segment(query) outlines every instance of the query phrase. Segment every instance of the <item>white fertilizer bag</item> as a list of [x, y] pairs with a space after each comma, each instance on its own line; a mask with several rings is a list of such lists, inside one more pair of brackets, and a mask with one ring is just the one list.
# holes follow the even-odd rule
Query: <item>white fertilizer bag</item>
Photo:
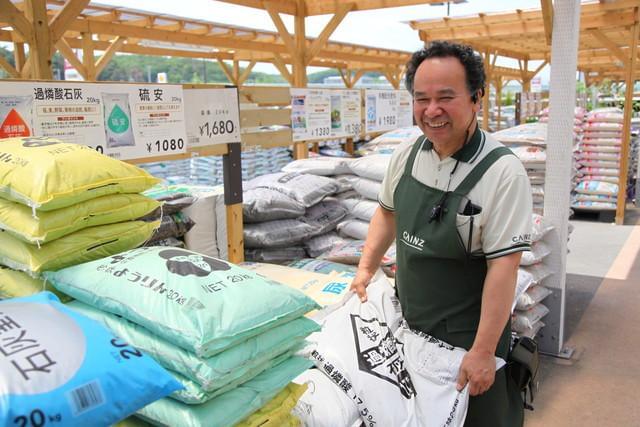
[[383, 179], [389, 164], [391, 156], [386, 154], [377, 154], [355, 159], [348, 165], [353, 173], [361, 177], [370, 179], [381, 182]]
[[358, 219], [352, 218], [348, 218], [338, 224], [337, 228], [339, 235], [349, 238], [360, 240], [366, 240], [368, 232], [369, 223]]
[[354, 190], [364, 198], [376, 201], [378, 200], [378, 196], [381, 190], [382, 185], [381, 182], [375, 180], [359, 177], [361, 178], [356, 178], [351, 181]]
[[198, 197], [194, 203], [182, 211], [196, 223], [184, 236], [184, 240], [188, 249], [213, 257], [224, 258], [220, 252], [220, 246], [226, 247], [226, 240], [219, 245], [217, 234], [218, 228], [222, 226], [226, 229], [226, 213], [223, 209], [222, 216], [216, 211], [216, 207], [219, 202], [224, 203], [224, 190], [222, 186], [217, 187], [199, 188], [195, 187], [191, 189], [193, 195]]
[[282, 172], [291, 172], [302, 173], [325, 176], [342, 174], [351, 172], [348, 165], [351, 159], [334, 157], [318, 156], [320, 157], [314, 157], [296, 160], [288, 164], [282, 168]]
[[518, 333], [523, 333], [527, 330], [533, 328], [534, 324], [540, 320], [549, 313], [549, 309], [541, 303], [539, 303], [524, 311], [516, 310], [512, 316], [512, 329]]
[[309, 174], [287, 173], [279, 173], [264, 175], [253, 179], [246, 183], [245, 188], [247, 190], [258, 188], [266, 188], [278, 191], [294, 199], [302, 204], [306, 207], [312, 206], [320, 201], [325, 197], [338, 191], [339, 187], [333, 179]]
[[541, 262], [543, 258], [547, 256], [551, 253], [551, 249], [542, 241], [539, 241], [531, 245], [531, 251], [523, 252], [522, 257], [520, 263], [521, 266], [529, 266]]
[[535, 285], [531, 287], [517, 299], [516, 306], [516, 310], [527, 310], [539, 303], [552, 293], [550, 289], [544, 286], [540, 285]]

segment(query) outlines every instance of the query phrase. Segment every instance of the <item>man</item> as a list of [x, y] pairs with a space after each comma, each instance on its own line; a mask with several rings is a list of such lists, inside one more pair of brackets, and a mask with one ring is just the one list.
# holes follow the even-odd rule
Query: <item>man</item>
[[496, 372], [494, 355], [507, 360], [510, 342], [510, 313], [522, 250], [529, 250], [532, 205], [529, 181], [521, 162], [507, 149], [478, 127], [476, 115], [484, 92], [485, 78], [482, 60], [470, 47], [446, 42], [434, 42], [413, 55], [407, 67], [406, 86], [413, 96], [414, 119], [424, 134], [415, 143], [398, 147], [390, 162], [379, 197], [379, 206], [371, 221], [363, 255], [351, 288], [366, 302], [366, 287], [378, 268], [381, 257], [396, 238], [397, 264], [396, 287], [403, 314], [410, 327], [467, 350], [458, 374], [458, 390], [469, 386], [470, 400], [465, 426], [520, 426], [523, 422], [523, 405], [520, 394], [503, 368]]

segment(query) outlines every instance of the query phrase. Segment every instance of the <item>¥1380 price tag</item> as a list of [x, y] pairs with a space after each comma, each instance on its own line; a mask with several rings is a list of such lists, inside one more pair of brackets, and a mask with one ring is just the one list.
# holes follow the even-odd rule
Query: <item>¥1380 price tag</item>
[[240, 142], [240, 124], [237, 88], [208, 88], [203, 89], [185, 89], [184, 93], [186, 113], [186, 123], [188, 142], [190, 147], [201, 147], [227, 143]]

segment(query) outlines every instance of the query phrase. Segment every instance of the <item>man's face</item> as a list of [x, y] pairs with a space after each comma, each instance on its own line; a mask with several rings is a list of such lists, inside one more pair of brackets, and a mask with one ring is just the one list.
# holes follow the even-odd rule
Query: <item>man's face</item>
[[[474, 123], [475, 115], [479, 109], [479, 103], [473, 103], [466, 85], [466, 77], [464, 67], [456, 57], [446, 57], [444, 58], [430, 58], [423, 61], [417, 69], [414, 80], [414, 117], [418, 125], [428, 139], [438, 145], [452, 145], [463, 144], [467, 128]], [[472, 126], [470, 132], [474, 131]]]

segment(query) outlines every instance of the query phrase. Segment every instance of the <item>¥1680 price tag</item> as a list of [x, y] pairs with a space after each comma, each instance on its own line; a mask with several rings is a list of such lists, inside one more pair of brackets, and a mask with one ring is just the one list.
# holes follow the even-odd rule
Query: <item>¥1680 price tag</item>
[[219, 144], [240, 142], [240, 124], [237, 88], [209, 88], [207, 89], [185, 89], [184, 93], [186, 113], [186, 124], [189, 147], [201, 147]]

